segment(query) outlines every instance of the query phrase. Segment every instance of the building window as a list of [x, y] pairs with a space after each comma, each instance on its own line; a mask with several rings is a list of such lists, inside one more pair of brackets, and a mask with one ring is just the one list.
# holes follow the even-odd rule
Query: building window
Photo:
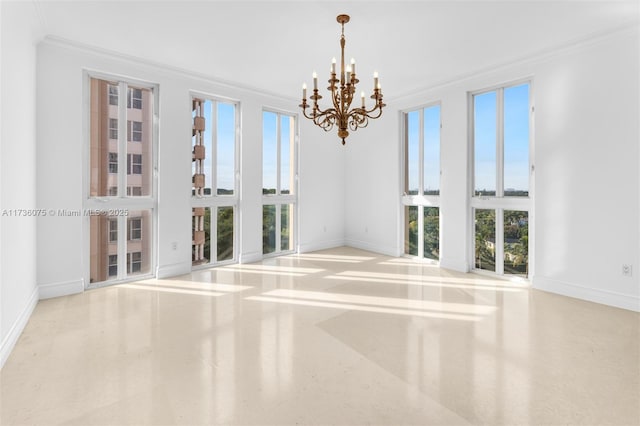
[[[132, 85], [125, 81], [118, 82], [89, 77], [88, 104], [90, 108], [86, 115], [89, 126], [89, 156], [85, 169], [88, 180], [88, 193], [83, 207], [90, 211], [119, 212], [112, 215], [94, 214], [88, 218], [88, 222], [89, 272], [87, 281], [91, 287], [106, 282], [115, 282], [127, 279], [129, 273], [152, 275], [154, 246], [153, 233], [154, 210], [157, 202], [153, 189], [155, 181], [152, 172], [155, 166], [154, 146], [157, 133], [154, 117], [154, 92], [158, 89], [151, 85], [145, 87], [141, 84]], [[127, 94], [127, 108], [119, 94]], [[128, 144], [128, 139], [137, 142]], [[131, 257], [127, 253], [138, 253]]]
[[128, 130], [127, 139], [128, 141], [141, 142], [142, 140], [142, 122], [136, 121], [127, 121], [127, 132]]
[[[108, 170], [110, 174], [117, 174], [118, 172], [118, 155], [117, 153], [109, 152], [108, 159]], [[109, 187], [109, 195], [111, 195], [112, 189], [113, 187]], [[116, 194], [117, 192], [117, 187], [115, 187], [116, 189]]]
[[439, 245], [440, 221], [439, 197], [440, 193], [440, 150], [441, 108], [439, 104], [433, 104], [425, 107], [409, 111], [403, 114], [404, 120], [404, 149], [403, 164], [404, 184], [402, 202], [404, 209], [404, 238], [406, 255], [435, 260], [439, 260], [440, 249]]
[[263, 115], [263, 254], [277, 254], [294, 250], [294, 235], [295, 207], [297, 203], [295, 180], [297, 169], [295, 145], [297, 124], [295, 116], [277, 112], [264, 110]]
[[109, 242], [112, 243], [116, 243], [118, 239], [118, 237], [117, 219], [109, 219]]
[[118, 120], [114, 118], [109, 118], [109, 138], [115, 140], [119, 139], [118, 138]]
[[238, 162], [237, 153], [239, 129], [238, 110], [236, 103], [196, 96], [192, 98], [192, 196], [192, 266], [198, 266], [208, 264], [226, 263], [235, 261], [236, 233], [236, 211], [238, 207], [237, 178]]
[[473, 119], [472, 147], [473, 157], [473, 191], [471, 198], [474, 225], [471, 239], [474, 259], [473, 268], [492, 272], [499, 275], [514, 275], [527, 276], [529, 271], [529, 237], [528, 233], [530, 201], [529, 177], [530, 171], [530, 124], [533, 112], [530, 96], [531, 82], [526, 82], [472, 94], [470, 99]]
[[108, 255], [108, 273], [107, 273], [109, 277], [115, 277], [117, 274], [118, 260], [118, 256], [116, 255]]
[[127, 161], [127, 174], [142, 174], [142, 154], [128, 154]]
[[137, 240], [142, 240], [142, 219], [138, 217], [139, 218], [133, 218], [129, 219], [128, 224], [128, 238], [130, 241]]
[[131, 253], [127, 253], [127, 273], [132, 274], [140, 273], [142, 269], [142, 252], [133, 252]]
[[127, 108], [142, 109], [142, 90], [135, 88], [130, 88], [128, 91]]
[[113, 85], [109, 84], [108, 87], [108, 91], [109, 105], [119, 106], [118, 105], [118, 89], [119, 89], [117, 85]]
[[127, 196], [141, 196], [142, 194], [142, 188], [138, 186], [128, 186], [127, 189]]

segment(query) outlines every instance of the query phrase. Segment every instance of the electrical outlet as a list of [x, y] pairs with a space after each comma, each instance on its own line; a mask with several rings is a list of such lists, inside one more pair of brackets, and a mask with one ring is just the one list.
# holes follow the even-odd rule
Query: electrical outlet
[[632, 275], [632, 265], [627, 264], [623, 264], [622, 267], [622, 275], [627, 277], [631, 277]]

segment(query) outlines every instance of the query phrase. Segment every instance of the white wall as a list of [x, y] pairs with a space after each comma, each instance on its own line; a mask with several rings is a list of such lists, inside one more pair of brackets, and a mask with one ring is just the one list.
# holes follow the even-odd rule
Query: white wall
[[[441, 159], [442, 163], [441, 196], [442, 235], [441, 242], [441, 266], [466, 272], [470, 267], [469, 240], [467, 92], [526, 78], [533, 78], [533, 95], [536, 108], [534, 128], [535, 165], [532, 239], [533, 283], [535, 288], [640, 311], [639, 185], [639, 99], [638, 28], [632, 28], [570, 46], [515, 64], [456, 81], [401, 99], [391, 100], [383, 118], [362, 132], [370, 139], [350, 143], [347, 161], [347, 243], [385, 253], [403, 252], [400, 202], [400, 159], [399, 111], [414, 108], [429, 102], [440, 101], [442, 106]], [[622, 263], [633, 264], [635, 275], [631, 278], [621, 276]]]
[[27, 211], [36, 208], [36, 125], [36, 52], [35, 43], [38, 38], [36, 15], [32, 3], [0, 2], [1, 56], [0, 86], [1, 102], [0, 114], [1, 132], [0, 180], [2, 184], [0, 203], [2, 209], [0, 243], [0, 348], [0, 367], [4, 364], [27, 321], [38, 299], [35, 266], [37, 262], [36, 247], [36, 221], [34, 217], [15, 216], [15, 209]]
[[[262, 255], [262, 108], [267, 107], [298, 113], [296, 101], [279, 98], [211, 81], [204, 77], [65, 42], [48, 39], [38, 47], [38, 207], [46, 209], [82, 210], [83, 147], [88, 143], [83, 127], [85, 111], [83, 107], [83, 72], [89, 70], [151, 82], [159, 85], [158, 275], [166, 276], [189, 272], [191, 267], [191, 91], [229, 98], [240, 102], [241, 118], [241, 191], [240, 260], [244, 262], [259, 259]], [[301, 123], [299, 220], [301, 224], [298, 242], [301, 249], [341, 245], [344, 239], [343, 216], [344, 211], [343, 158], [341, 150], [326, 142], [326, 135]], [[83, 291], [86, 267], [86, 217], [45, 217], [38, 221], [38, 280], [43, 298]], [[177, 242], [177, 250], [172, 249], [172, 242]]]

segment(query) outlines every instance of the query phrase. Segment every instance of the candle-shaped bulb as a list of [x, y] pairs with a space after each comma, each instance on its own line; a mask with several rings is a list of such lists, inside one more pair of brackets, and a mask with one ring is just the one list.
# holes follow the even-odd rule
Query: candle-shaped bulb
[[375, 71], [373, 77], [374, 75], [374, 89], [377, 88], [379, 88], [378, 77], [378, 73], [379, 72]]
[[314, 71], [312, 75], [314, 84], [314, 90], [317, 90], [317, 73]]
[[336, 59], [334, 56], [332, 59], [331, 69], [331, 73], [335, 73], [336, 71], [335, 72], [336, 64]]
[[303, 91], [303, 99], [306, 99], [307, 86], [306, 83], [303, 83], [302, 87]]
[[362, 108], [365, 109], [365, 92], [363, 91], [361, 92]]
[[346, 71], [346, 77], [347, 83], [350, 83], [351, 79], [351, 74], [352, 70], [351, 66], [347, 66]]
[[353, 58], [352, 57], [350, 62], [351, 64], [351, 71], [354, 75], [355, 73], [355, 59]]

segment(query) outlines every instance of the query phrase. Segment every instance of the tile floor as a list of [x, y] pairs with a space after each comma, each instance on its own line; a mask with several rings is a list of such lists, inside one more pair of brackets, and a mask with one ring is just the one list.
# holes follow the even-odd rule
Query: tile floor
[[131, 425], [158, 424], [343, 425], [586, 424], [640, 425], [640, 314], [541, 292], [507, 281], [451, 272], [405, 259], [392, 258], [350, 248], [339, 248], [326, 251], [268, 259], [260, 263], [220, 267], [166, 280], [147, 280], [39, 302], [17, 345], [0, 374], [0, 424]]

